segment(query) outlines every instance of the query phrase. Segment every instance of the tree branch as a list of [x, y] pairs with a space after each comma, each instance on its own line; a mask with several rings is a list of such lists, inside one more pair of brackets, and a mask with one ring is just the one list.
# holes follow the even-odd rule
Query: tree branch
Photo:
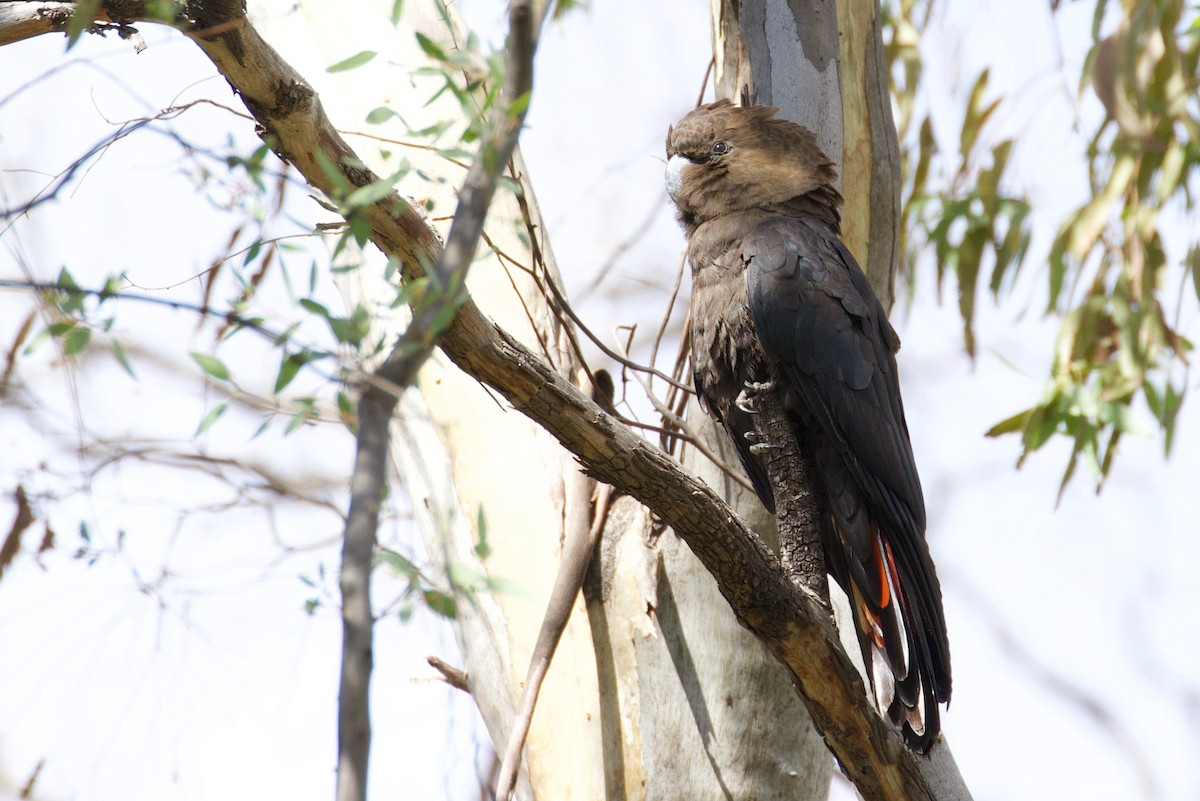
[[343, 639], [338, 711], [338, 742], [337, 801], [365, 801], [371, 733], [369, 709], [369, 684], [373, 663], [373, 615], [370, 602], [371, 569], [381, 504], [384, 498], [390, 444], [389, 427], [398, 396], [369, 385], [359, 399], [355, 462], [351, 483], [351, 500], [344, 532], [339, 586], [342, 598]]
[[767, 446], [763, 460], [775, 494], [781, 563], [786, 574], [815, 600], [829, 609], [829, 588], [821, 538], [821, 521], [825, 515], [819, 503], [820, 493], [814, 492], [812, 483], [817, 475], [811, 461], [804, 456], [798, 444], [785, 408], [781, 389], [772, 386], [761, 391], [753, 400], [755, 429], [760, 442]]

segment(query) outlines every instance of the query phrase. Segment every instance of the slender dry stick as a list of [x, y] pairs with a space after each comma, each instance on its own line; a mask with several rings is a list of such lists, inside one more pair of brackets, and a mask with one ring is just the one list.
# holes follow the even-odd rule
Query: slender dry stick
[[[459, 195], [459, 202], [446, 243], [429, 277], [430, 287], [414, 305], [412, 322], [375, 375], [403, 390], [411, 384], [433, 348], [438, 329], [444, 326], [449, 312], [466, 300], [465, 282], [497, 184], [498, 174], [512, 157], [525, 114], [532, 85], [532, 62], [542, 15], [535, 13], [531, 0], [515, 0], [511, 5], [504, 90], [490, 114], [488, 127]], [[371, 628], [373, 621], [369, 599], [371, 563], [378, 524], [378, 510], [386, 484], [390, 421], [399, 396], [370, 384], [364, 391], [359, 404], [358, 452], [352, 483], [352, 498], [343, 549], [342, 577], [344, 645], [339, 712], [339, 742], [338, 801], [365, 801], [370, 736], [368, 683], [371, 669]]]
[[365, 801], [371, 734], [369, 707], [369, 684], [373, 663], [373, 615], [370, 603], [371, 569], [380, 509], [384, 498], [390, 442], [389, 434], [390, 420], [398, 400], [397, 396], [369, 385], [359, 400], [356, 454], [351, 482], [351, 500], [344, 532], [339, 586], [342, 598], [343, 641], [338, 710], [338, 761], [336, 794], [338, 801]]

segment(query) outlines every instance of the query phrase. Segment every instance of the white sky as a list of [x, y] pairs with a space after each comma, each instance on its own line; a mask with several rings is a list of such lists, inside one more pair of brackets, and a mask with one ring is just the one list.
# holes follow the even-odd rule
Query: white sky
[[[930, 513], [930, 539], [945, 589], [957, 684], [944, 727], [975, 799], [1194, 799], [1200, 794], [1192, 589], [1200, 551], [1192, 522], [1200, 440], [1193, 408], [1180, 421], [1173, 459], [1164, 463], [1157, 439], [1126, 438], [1107, 489], [1096, 498], [1082, 474], [1054, 510], [1064, 447], [1051, 447], [1014, 472], [1017, 443], [982, 438], [989, 425], [1031, 403], [1039, 393], [1056, 327], [1012, 305], [979, 307], [981, 354], [974, 366], [962, 355], [957, 310], [936, 304], [925, 278], [911, 313], [897, 312], [906, 405]], [[299, 579], [336, 569], [339, 519], [319, 505], [265, 512], [233, 496], [227, 483], [150, 464], [99, 474], [90, 490], [43, 507], [58, 535], [58, 547], [36, 563], [26, 552], [0, 580], [0, 797], [8, 797], [45, 758], [38, 792], [50, 799], [328, 798], [332, 795], [339, 621], [328, 606], [307, 618], [302, 604], [316, 592]], [[707, 1], [599, 0], [548, 29], [539, 54], [537, 86], [523, 145], [565, 278], [578, 291], [656, 208], [653, 224], [580, 310], [601, 332], [636, 318], [646, 331], [657, 320], [683, 241], [663, 201], [661, 151], [665, 127], [693, 104], [708, 57]], [[123, 269], [142, 286], [170, 286], [200, 272], [222, 250], [232, 219], [192, 184], [174, 143], [151, 134], [119, 142], [56, 202], [0, 234], [0, 278], [18, 278], [23, 261], [48, 280], [65, 264], [84, 285]], [[957, 138], [955, 111], [979, 68], [991, 66], [993, 87], [1019, 94], [1003, 115], [1011, 134], [1020, 132], [1019, 186], [1046, 213], [1018, 299], [1044, 297], [1039, 262], [1048, 225], [1083, 192], [1082, 147], [1056, 64], [1076, 75], [1090, 27], [1090, 3], [1069, 3], [1053, 21], [1043, 0], [958, 5], [955, 18], [938, 20], [927, 49], [927, 94], [941, 134]], [[44, 414], [0, 410], [3, 493], [21, 481], [32, 494], [83, 485], [73, 449], [79, 417], [114, 442], [185, 446], [215, 395], [205, 395], [195, 372], [158, 366], [212, 344], [187, 313], [129, 307], [119, 309], [118, 332], [128, 335], [149, 325], [162, 332], [135, 354], [136, 382], [99, 354], [69, 380], [49, 347], [22, 361], [19, 370]], [[111, 131], [111, 123], [202, 95], [229, 102], [228, 88], [189, 42], [146, 29], [150, 48], [139, 56], [117, 39], [87, 39], [66, 58], [57, 36], [0, 49], [0, 98], [66, 59], [85, 59], [0, 106], [0, 207], [22, 199]], [[426, 653], [455, 657], [452, 637], [428, 614], [404, 625], [386, 619], [377, 628], [373, 797], [470, 799], [474, 785], [474, 723], [469, 703], [427, 678]], [[317, 499], [342, 508], [352, 442], [332, 426], [282, 437], [280, 424], [253, 440], [261, 415], [237, 408], [198, 444], [202, 452], [255, 459], [265, 470], [285, 472]], [[218, 149], [230, 134], [248, 151], [255, 143], [248, 124], [202, 109], [178, 122], [189, 138]], [[267, 393], [278, 354], [247, 339], [234, 375]], [[80, 518], [92, 521], [96, 542], [111, 547], [126, 528], [124, 550], [90, 565], [72, 558]], [[6, 349], [30, 304], [19, 292], [0, 292], [0, 341]], [[496, 36], [502, 3], [463, 0], [467, 19]], [[279, 283], [265, 289], [281, 329], [291, 318]], [[297, 195], [291, 210], [309, 224], [312, 206]], [[306, 282], [308, 260], [289, 262], [294, 281]], [[407, 542], [407, 527], [398, 520], [386, 536]], [[184, 517], [172, 511], [182, 496], [196, 508]], [[598, 107], [618, 128], [594, 124]], [[1091, 121], [1099, 107], [1089, 100], [1081, 111]], [[396, 594], [384, 585], [380, 605]]]

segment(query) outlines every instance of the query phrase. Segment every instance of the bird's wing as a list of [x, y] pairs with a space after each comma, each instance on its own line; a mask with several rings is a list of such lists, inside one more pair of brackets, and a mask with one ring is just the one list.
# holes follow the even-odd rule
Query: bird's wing
[[861, 270], [832, 230], [817, 221], [781, 216], [763, 222], [742, 242], [741, 255], [746, 264], [747, 302], [758, 338], [768, 358], [777, 366], [801, 417], [821, 432], [815, 453], [845, 552], [831, 554], [831, 559], [845, 558], [844, 569], [877, 611], [887, 603], [889, 593], [886, 561], [894, 560], [906, 602], [914, 606], [908, 621], [925, 631], [915, 644], [908, 638], [917, 632], [890, 638], [895, 662], [909, 661], [894, 650], [912, 645], [929, 653], [933, 665], [938, 695], [948, 694], [948, 654], [937, 579], [924, 539], [925, 509], [901, 401], [895, 357], [899, 342]]
[[758, 337], [768, 357], [779, 366], [791, 389], [801, 394], [817, 423], [828, 435], [886, 523], [923, 532], [925, 525], [924, 505], [901, 402], [894, 353], [899, 344], [877, 299], [851, 256], [838, 239], [820, 225], [793, 218], [774, 218], [763, 223], [743, 242], [742, 254], [747, 264], [747, 300]]

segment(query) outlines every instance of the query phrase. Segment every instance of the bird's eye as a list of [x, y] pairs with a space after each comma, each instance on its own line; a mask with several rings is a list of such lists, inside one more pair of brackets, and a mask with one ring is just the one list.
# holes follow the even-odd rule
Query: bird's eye
[[714, 157], [718, 157], [730, 152], [730, 146], [724, 141], [718, 140], [711, 145], [710, 154]]

